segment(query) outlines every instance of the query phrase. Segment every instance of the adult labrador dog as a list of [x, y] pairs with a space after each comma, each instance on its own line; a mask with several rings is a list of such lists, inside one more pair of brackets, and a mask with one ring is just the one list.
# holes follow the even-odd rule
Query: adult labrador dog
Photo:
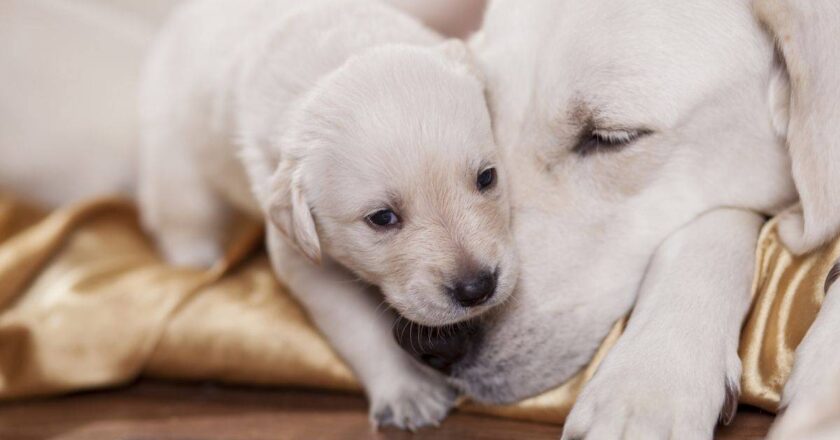
[[[736, 407], [740, 369], [738, 354], [739, 330], [749, 306], [757, 235], [766, 215], [783, 214], [779, 232], [791, 250], [807, 252], [834, 236], [840, 228], [840, 6], [836, 0], [710, 0], [702, 2], [665, 0], [498, 0], [491, 4], [473, 47], [487, 77], [488, 93], [497, 139], [507, 156], [514, 208], [514, 228], [520, 248], [522, 270], [516, 300], [462, 332], [443, 332], [413, 354], [447, 370], [455, 385], [482, 402], [511, 402], [543, 391], [568, 379], [586, 363], [615, 321], [634, 309], [626, 331], [582, 393], [567, 421], [563, 438], [710, 439], [718, 419], [729, 421]], [[785, 389], [783, 426], [806, 424], [809, 412], [800, 410], [840, 368], [840, 287], [838, 282], [829, 293], [820, 315], [798, 351], [795, 370]], [[782, 212], [799, 199], [798, 208]]]

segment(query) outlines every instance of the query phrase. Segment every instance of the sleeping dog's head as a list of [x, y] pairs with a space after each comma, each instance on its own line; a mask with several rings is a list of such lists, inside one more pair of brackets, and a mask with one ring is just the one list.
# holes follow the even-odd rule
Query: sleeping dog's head
[[389, 303], [404, 315], [424, 324], [439, 325], [471, 318], [508, 298], [519, 272], [511, 231], [506, 171], [502, 169], [489, 118], [483, 84], [469, 60], [467, 47], [453, 40], [436, 47], [384, 46], [358, 55], [320, 82], [300, 105], [282, 142], [285, 156], [271, 180], [267, 208], [274, 225], [311, 260], [320, 260], [322, 253], [347, 268], [367, 282], [380, 287]]
[[[665, 238], [704, 212], [720, 207], [738, 207], [772, 215], [801, 196], [804, 213], [791, 213], [782, 224], [782, 235], [794, 249], [806, 250], [831, 236], [840, 221], [840, 169], [838, 76], [840, 8], [834, 0], [795, 3], [807, 11], [782, 10], [777, 1], [763, 1], [758, 9], [770, 15], [757, 20], [749, 1], [599, 0], [536, 0], [527, 2], [499, 0], [491, 5], [475, 47], [487, 78], [496, 138], [505, 152], [512, 191], [514, 231], [520, 251], [522, 268], [515, 301], [494, 311], [459, 338], [477, 338], [470, 342], [447, 340], [419, 355], [427, 359], [444, 356], [453, 381], [476, 399], [492, 402], [517, 400], [559, 384], [585, 365], [613, 323], [630, 309], [654, 250]], [[780, 35], [781, 51], [776, 51], [772, 34], [780, 28], [771, 20], [780, 15], [793, 27]]]

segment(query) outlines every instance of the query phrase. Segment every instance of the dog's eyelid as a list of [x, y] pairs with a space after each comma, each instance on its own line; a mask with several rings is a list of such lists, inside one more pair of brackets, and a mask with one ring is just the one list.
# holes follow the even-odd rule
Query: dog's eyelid
[[603, 126], [594, 126], [589, 128], [590, 133], [593, 135], [605, 138], [609, 138], [618, 140], [625, 139], [635, 139], [652, 133], [652, 130], [642, 127], [635, 128], [624, 126], [613, 127]]
[[572, 151], [581, 156], [585, 156], [602, 151], [606, 151], [617, 150], [623, 147], [631, 144], [640, 138], [653, 134], [653, 130], [646, 128], [605, 128], [590, 125], [584, 128], [578, 136], [578, 140]]
[[635, 130], [619, 129], [608, 129], [596, 128], [591, 130], [591, 135], [599, 138], [606, 139], [617, 142], [626, 142], [634, 138], [636, 134]]

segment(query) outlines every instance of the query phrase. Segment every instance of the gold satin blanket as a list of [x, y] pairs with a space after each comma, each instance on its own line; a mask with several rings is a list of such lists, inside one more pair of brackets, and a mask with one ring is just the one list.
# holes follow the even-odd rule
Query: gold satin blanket
[[[169, 267], [162, 262], [138, 226], [135, 209], [129, 202], [112, 199], [95, 200], [46, 213], [8, 195], [0, 195], [0, 399], [5, 400], [121, 385], [141, 376], [279, 386], [300, 386], [339, 390], [359, 390], [352, 374], [310, 323], [301, 309], [273, 276], [262, 247], [261, 226], [242, 224], [233, 233], [226, 260], [206, 272]], [[815, 317], [823, 297], [823, 283], [832, 264], [840, 255], [840, 240], [807, 257], [795, 257], [781, 246], [772, 220], [763, 229], [758, 247], [753, 309], [744, 326], [740, 350], [743, 361], [742, 402], [774, 411], [793, 361], [793, 352]], [[486, 407], [465, 403], [461, 409], [509, 417], [560, 423], [565, 418], [578, 392], [623, 330], [620, 322], [606, 339], [591, 364], [571, 380], [556, 389], [511, 406]]]

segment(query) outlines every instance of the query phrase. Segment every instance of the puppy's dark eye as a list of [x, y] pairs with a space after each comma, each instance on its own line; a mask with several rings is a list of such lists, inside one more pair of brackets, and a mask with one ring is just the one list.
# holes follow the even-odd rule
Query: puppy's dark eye
[[396, 226], [400, 223], [400, 218], [395, 212], [389, 209], [383, 209], [367, 216], [366, 218], [370, 225], [376, 228], [388, 228]]
[[641, 137], [651, 134], [651, 131], [646, 129], [630, 130], [612, 130], [588, 129], [583, 131], [578, 141], [572, 151], [581, 156], [586, 156], [596, 153], [617, 151], [626, 146], [631, 144]]
[[476, 184], [479, 191], [484, 191], [489, 189], [493, 187], [496, 181], [496, 173], [495, 168], [490, 168], [483, 170], [477, 177]]

